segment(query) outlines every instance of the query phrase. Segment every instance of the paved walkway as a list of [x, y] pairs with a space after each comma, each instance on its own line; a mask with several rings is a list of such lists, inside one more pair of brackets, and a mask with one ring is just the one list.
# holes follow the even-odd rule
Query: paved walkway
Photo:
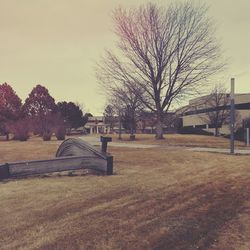
[[[187, 150], [191, 151], [208, 152], [224, 153], [228, 153], [228, 154], [230, 153], [230, 149], [220, 148], [208, 148], [198, 147], [194, 147], [192, 148], [187, 148]], [[237, 154], [250, 155], [250, 149], [235, 149], [235, 154]]]
[[[108, 146], [118, 147], [137, 148], [147, 149], [148, 148], [156, 148], [158, 147], [170, 149], [180, 149], [192, 151], [201, 152], [206, 152], [225, 153], [230, 153], [230, 149], [220, 148], [214, 148], [200, 147], [196, 147], [176, 146], [157, 145], [139, 144], [133, 144], [130, 142], [110, 142], [109, 141]], [[100, 138], [92, 136], [81, 136], [79, 138], [85, 141], [94, 146], [99, 146], [101, 145]], [[250, 155], [250, 148], [248, 149], [236, 149], [234, 154]]]
[[[145, 149], [150, 148], [154, 148], [159, 147], [159, 145], [155, 145], [141, 144], [132, 144], [131, 142], [125, 143], [127, 142], [109, 142], [108, 144], [108, 148], [109, 146], [114, 147], [119, 147], [136, 148], [143, 148]], [[83, 137], [78, 137], [81, 139], [94, 146], [99, 146], [101, 145], [100, 138], [95, 137], [91, 136], [81, 136]]]

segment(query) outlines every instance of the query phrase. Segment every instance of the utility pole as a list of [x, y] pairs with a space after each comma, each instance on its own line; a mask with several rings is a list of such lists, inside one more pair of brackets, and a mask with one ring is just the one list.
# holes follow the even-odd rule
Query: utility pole
[[235, 90], [235, 79], [233, 78], [231, 78], [231, 86], [230, 103], [230, 133], [231, 131], [230, 140], [230, 153], [233, 154], [234, 154], [234, 137], [235, 121], [235, 102], [234, 98]]
[[249, 146], [250, 134], [249, 135], [250, 130], [249, 132], [249, 127], [247, 126], [249, 126], [247, 121], [245, 120], [243, 120], [243, 124], [244, 134], [245, 142], [246, 146]]
[[247, 127], [246, 130], [246, 145], [249, 146], [249, 136], [250, 138], [249, 131], [249, 127]]

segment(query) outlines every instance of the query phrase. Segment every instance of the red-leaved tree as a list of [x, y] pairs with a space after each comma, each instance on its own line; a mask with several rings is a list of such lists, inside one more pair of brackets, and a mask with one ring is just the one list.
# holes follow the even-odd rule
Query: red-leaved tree
[[39, 85], [33, 88], [33, 89], [26, 100], [23, 107], [23, 111], [26, 117], [29, 117], [32, 121], [33, 127], [33, 131], [43, 136], [43, 137], [50, 138], [52, 134], [52, 129], [51, 114], [56, 112], [56, 106], [54, 98], [50, 95], [48, 89], [43, 86]]
[[22, 105], [21, 100], [13, 89], [9, 84], [5, 83], [1, 84], [0, 85], [0, 133], [6, 135], [7, 141], [9, 138], [9, 132], [10, 134], [9, 125], [12, 123], [18, 120], [21, 116], [21, 107]]

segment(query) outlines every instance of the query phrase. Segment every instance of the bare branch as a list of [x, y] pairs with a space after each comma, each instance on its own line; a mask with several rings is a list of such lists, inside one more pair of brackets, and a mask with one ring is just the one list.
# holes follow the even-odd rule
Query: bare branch
[[216, 40], [213, 36], [214, 32], [214, 27], [211, 21], [207, 16], [207, 8], [202, 5], [193, 5], [190, 1], [185, 3], [171, 4], [167, 9], [158, 7], [153, 4], [149, 4], [136, 9], [127, 9], [118, 8], [114, 13], [115, 32], [119, 39], [117, 46], [119, 50], [119, 55], [115, 55], [113, 52], [107, 51], [97, 68], [96, 72], [100, 83], [108, 93], [113, 93], [122, 86], [126, 89], [134, 92], [138, 99], [149, 109], [157, 114], [159, 124], [162, 124], [163, 113], [168, 111], [173, 102], [177, 101], [199, 91], [206, 84], [210, 77], [216, 74], [222, 69], [224, 65], [220, 60], [221, 55], [220, 48]]

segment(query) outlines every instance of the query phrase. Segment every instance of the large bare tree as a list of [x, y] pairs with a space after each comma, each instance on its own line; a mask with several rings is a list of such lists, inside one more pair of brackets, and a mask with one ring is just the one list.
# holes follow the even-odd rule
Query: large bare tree
[[159, 139], [163, 138], [163, 127], [164, 115], [169, 109], [172, 103], [183, 98], [199, 90], [206, 85], [209, 78], [220, 70], [224, 66], [220, 62], [220, 48], [214, 36], [214, 27], [211, 21], [207, 15], [207, 10], [204, 6], [194, 5], [190, 2], [172, 4], [167, 8], [158, 7], [154, 4], [143, 5], [142, 7], [127, 10], [123, 8], [119, 8], [114, 11], [115, 32], [118, 38], [117, 47], [117, 52], [107, 50], [97, 67], [97, 77], [106, 90], [127, 86], [131, 89], [140, 87], [143, 91], [140, 95], [141, 100], [147, 108], [155, 113], [157, 118], [156, 131], [156, 138]]

